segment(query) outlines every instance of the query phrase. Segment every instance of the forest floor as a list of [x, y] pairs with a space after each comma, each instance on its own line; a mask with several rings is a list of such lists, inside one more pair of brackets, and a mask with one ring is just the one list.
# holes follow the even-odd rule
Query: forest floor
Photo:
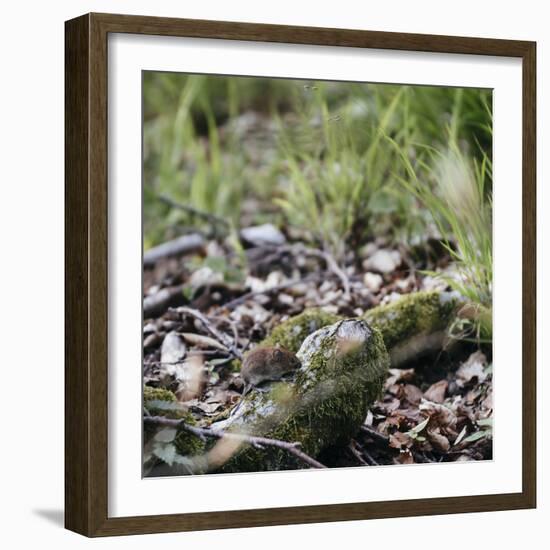
[[[213, 237], [198, 233], [184, 243], [172, 243], [180, 253], [173, 256], [169, 245], [157, 259], [154, 248], [146, 253], [144, 274], [143, 373], [145, 385], [170, 389], [193, 415], [199, 426], [205, 426], [241, 399], [244, 384], [239, 372], [240, 362], [236, 357], [251, 349], [283, 321], [309, 308], [317, 308], [348, 317], [359, 317], [372, 307], [399, 299], [402, 295], [421, 290], [445, 290], [445, 283], [424, 273], [425, 269], [445, 271], [453, 268], [447, 253], [436, 240], [428, 240], [416, 248], [395, 247], [380, 238], [362, 247], [356, 255], [349, 254], [338, 268], [322, 251], [309, 248], [269, 224], [246, 228], [240, 231], [241, 253], [237, 253], [227, 238]], [[390, 369], [383, 396], [368, 410], [362, 428], [346, 448], [327, 449], [318, 460], [330, 467], [425, 463], [492, 459], [492, 360], [490, 347], [450, 339], [448, 347], [398, 369]], [[199, 371], [194, 390], [189, 390], [188, 363], [196, 365]]]

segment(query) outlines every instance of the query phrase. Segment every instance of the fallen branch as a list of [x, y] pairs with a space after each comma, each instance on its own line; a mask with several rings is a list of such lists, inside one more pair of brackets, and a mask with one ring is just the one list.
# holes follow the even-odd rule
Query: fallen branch
[[259, 291], [252, 291], [244, 294], [220, 306], [223, 308], [231, 309], [241, 304], [254, 297], [269, 294], [290, 288], [299, 284], [322, 279], [322, 274], [314, 273], [303, 278], [290, 281]]
[[362, 448], [359, 451], [357, 442], [353, 439], [348, 447], [351, 452], [356, 459], [363, 465], [368, 466], [378, 466], [379, 464], [368, 452], [366, 449]]
[[348, 301], [351, 296], [351, 289], [349, 277], [339, 265], [331, 254], [325, 251], [305, 246], [301, 244], [297, 244], [293, 245], [286, 245], [279, 248], [278, 252], [282, 253], [287, 251], [296, 254], [302, 254], [322, 259], [326, 264], [328, 269], [334, 273], [341, 281], [344, 291], [344, 296]]
[[183, 286], [179, 285], [171, 288], [165, 288], [152, 295], [145, 297], [143, 301], [143, 316], [145, 319], [157, 317], [161, 315], [170, 307], [176, 306], [180, 304], [184, 301], [183, 292]]
[[[216, 357], [220, 355], [221, 350], [215, 349], [217, 350], [190, 350], [186, 353], [185, 358], [175, 361], [144, 361], [144, 366], [149, 366], [172, 365], [179, 365], [184, 362], [186, 357], [193, 357], [214, 356]], [[228, 355], [223, 357], [225, 359], [226, 357], [230, 358], [232, 357]], [[224, 348], [223, 353], [228, 351]]]
[[351, 295], [350, 288], [350, 282], [348, 277], [346, 273], [340, 267], [331, 254], [327, 252], [321, 250], [310, 248], [303, 248], [304, 252], [309, 255], [321, 258], [326, 262], [327, 266], [341, 281], [342, 285], [344, 289], [344, 296], [346, 300], [349, 300]]
[[170, 197], [165, 195], [159, 195], [158, 199], [169, 206], [186, 212], [191, 215], [196, 217], [201, 218], [214, 224], [222, 225], [226, 228], [230, 226], [229, 222], [223, 218], [217, 216], [211, 213], [206, 212], [198, 209], [192, 206], [180, 203], [174, 200]]
[[363, 448], [362, 451], [363, 456], [364, 456], [369, 464], [369, 465], [374, 466], [378, 466], [379, 464], [370, 454], [367, 450]]
[[200, 311], [187, 307], [180, 307], [175, 309], [176, 312], [183, 315], [189, 315], [199, 320], [210, 334], [215, 338], [237, 359], [242, 360], [243, 356], [242, 352], [236, 347], [232, 339], [227, 335], [216, 328]]
[[184, 429], [188, 432], [202, 439], [206, 437], [212, 437], [218, 439], [228, 439], [237, 441], [241, 441], [256, 447], [270, 446], [282, 449], [292, 454], [313, 468], [327, 468], [325, 466], [299, 449], [300, 442], [289, 442], [257, 436], [222, 431], [210, 428], [202, 428], [190, 425], [181, 420], [167, 418], [160, 416], [144, 416], [144, 422], [146, 423]]
[[351, 453], [358, 462], [364, 466], [369, 466], [370, 464], [363, 458], [361, 454], [357, 449], [353, 441], [349, 444], [348, 448]]
[[183, 235], [173, 240], [165, 242], [146, 251], [143, 256], [143, 263], [144, 267], [152, 267], [160, 260], [164, 258], [182, 255], [200, 250], [204, 246], [205, 242], [204, 237], [197, 233], [192, 233], [190, 234]]
[[370, 437], [374, 440], [384, 444], [385, 446], [389, 445], [389, 437], [386, 436], [382, 434], [376, 430], [365, 425], [361, 425], [361, 431], [368, 435]]

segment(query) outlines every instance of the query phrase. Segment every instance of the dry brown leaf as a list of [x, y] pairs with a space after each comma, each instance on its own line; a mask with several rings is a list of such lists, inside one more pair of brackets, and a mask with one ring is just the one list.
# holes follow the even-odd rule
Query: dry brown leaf
[[452, 429], [456, 428], [457, 418], [455, 413], [449, 408], [444, 405], [425, 400], [423, 400], [419, 407], [419, 408], [425, 415], [430, 417], [434, 425]]
[[198, 347], [205, 348], [214, 348], [222, 350], [227, 351], [226, 347], [216, 340], [212, 338], [206, 336], [193, 333], [177, 333], [182, 337], [190, 344]]
[[398, 456], [394, 458], [394, 462], [397, 464], [412, 464], [414, 463], [414, 459], [413, 455], [411, 451], [407, 449], [408, 450], [401, 450], [401, 451]]
[[441, 380], [431, 385], [428, 389], [424, 394], [424, 398], [429, 401], [440, 404], [443, 403], [448, 386], [447, 380]]
[[390, 376], [386, 379], [385, 386], [386, 389], [390, 387], [398, 382], [409, 382], [413, 380], [415, 376], [415, 369], [411, 368], [412, 369], [389, 369]]
[[389, 446], [397, 449], [408, 448], [412, 447], [414, 441], [412, 437], [406, 433], [397, 431], [389, 436]]
[[204, 389], [205, 384], [204, 365], [201, 356], [193, 356], [186, 359], [183, 363], [176, 365], [175, 378], [179, 382], [175, 393], [178, 400], [184, 402], [198, 397]]
[[441, 452], [448, 452], [451, 446], [449, 440], [441, 432], [439, 428], [428, 428], [426, 432], [429, 440], [433, 447], [437, 450]]
[[410, 404], [419, 404], [423, 397], [423, 393], [417, 386], [410, 384], [405, 384], [403, 387], [404, 396]]
[[483, 400], [482, 405], [483, 408], [488, 410], [492, 410], [493, 408], [493, 395], [492, 391], [490, 391], [485, 399]]
[[487, 376], [485, 373], [485, 368], [487, 365], [487, 360], [484, 354], [480, 351], [477, 351], [469, 357], [467, 361], [460, 366], [456, 373], [456, 382], [459, 387], [464, 387], [474, 379], [476, 379], [478, 383], [484, 382]]

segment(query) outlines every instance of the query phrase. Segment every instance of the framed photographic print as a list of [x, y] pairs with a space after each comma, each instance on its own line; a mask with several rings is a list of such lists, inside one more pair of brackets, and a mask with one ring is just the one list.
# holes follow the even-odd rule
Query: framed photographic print
[[88, 536], [99, 536], [528, 508], [536, 506], [535, 306], [535, 43], [517, 41], [102, 14], [89, 14], [66, 22], [66, 527]]

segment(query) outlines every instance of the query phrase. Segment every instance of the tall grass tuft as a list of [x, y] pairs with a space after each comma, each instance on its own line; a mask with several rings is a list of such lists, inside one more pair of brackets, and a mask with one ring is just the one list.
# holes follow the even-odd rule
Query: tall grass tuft
[[[408, 146], [410, 135], [406, 124], [401, 123], [404, 117], [403, 100], [407, 93], [407, 87], [397, 87], [389, 99], [385, 91], [367, 89], [369, 101], [378, 103], [375, 109], [366, 106], [366, 116], [357, 116], [357, 104], [350, 102], [339, 108], [330, 108], [323, 85], [319, 84], [315, 87], [316, 93], [302, 114], [300, 140], [296, 140], [292, 129], [287, 128], [283, 120], [279, 118], [280, 154], [288, 169], [288, 180], [282, 197], [275, 200], [285, 213], [291, 226], [303, 228], [322, 247], [341, 260], [351, 240], [355, 246], [376, 233], [376, 226], [381, 214], [397, 211], [396, 203], [408, 199], [401, 193], [391, 193], [393, 173], [399, 157], [383, 138], [386, 133], [392, 133], [404, 149]], [[367, 92], [363, 89], [361, 99], [366, 100]], [[303, 137], [309, 127], [310, 138]]]
[[[421, 179], [407, 156], [400, 150], [401, 158], [407, 170], [407, 178], [401, 178], [402, 185], [418, 198], [429, 211], [441, 237], [443, 244], [454, 262], [456, 274], [441, 275], [451, 287], [459, 292], [468, 303], [462, 311], [462, 328], [467, 329], [461, 336], [465, 337], [473, 335], [478, 342], [490, 341], [492, 336], [492, 289], [493, 285], [492, 208], [492, 164], [487, 154], [481, 153], [481, 162], [468, 156], [452, 141], [444, 151], [430, 150], [427, 161], [419, 162], [426, 176], [431, 182]], [[398, 145], [392, 142], [398, 151]]]

